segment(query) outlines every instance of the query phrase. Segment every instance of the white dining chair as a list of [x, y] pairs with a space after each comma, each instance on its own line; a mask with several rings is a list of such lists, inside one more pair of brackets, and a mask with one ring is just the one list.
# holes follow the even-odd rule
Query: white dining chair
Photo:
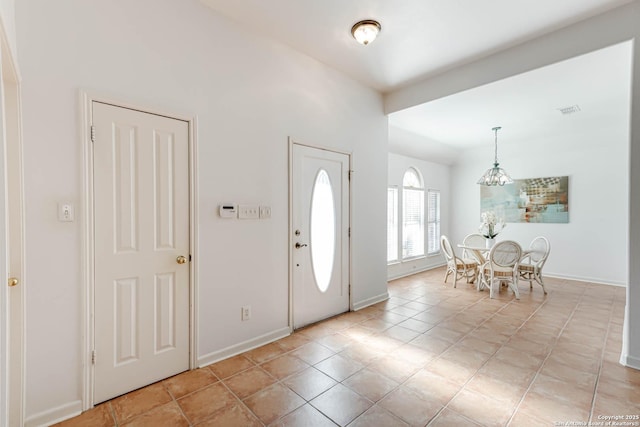
[[550, 244], [547, 238], [539, 236], [532, 240], [528, 250], [524, 252], [518, 266], [519, 273], [519, 277], [521, 280], [528, 281], [532, 290], [533, 286], [533, 280], [542, 286], [545, 296], [547, 293], [542, 275], [542, 269], [550, 253]]
[[518, 288], [518, 267], [522, 252], [521, 246], [517, 242], [509, 240], [505, 240], [497, 243], [493, 246], [489, 253], [488, 260], [481, 270], [481, 280], [490, 288], [490, 298], [494, 298], [494, 295], [499, 291], [501, 283], [507, 283], [514, 293], [517, 300], [520, 299]]
[[447, 269], [445, 275], [444, 282], [446, 283], [449, 275], [453, 273], [453, 283], [455, 289], [459, 274], [461, 278], [466, 278], [467, 283], [472, 283], [476, 280], [478, 273], [478, 263], [475, 259], [461, 258], [457, 256], [449, 240], [446, 235], [441, 235], [441, 248], [447, 262]]
[[[463, 241], [463, 246], [474, 247], [480, 248], [485, 247], [486, 243], [486, 238], [482, 235], [478, 233], [473, 233], [466, 236]], [[472, 259], [477, 258], [476, 252], [472, 250], [468, 249], [464, 249], [462, 253], [463, 258], [468, 258]], [[480, 259], [477, 261], [481, 264], [485, 261]]]

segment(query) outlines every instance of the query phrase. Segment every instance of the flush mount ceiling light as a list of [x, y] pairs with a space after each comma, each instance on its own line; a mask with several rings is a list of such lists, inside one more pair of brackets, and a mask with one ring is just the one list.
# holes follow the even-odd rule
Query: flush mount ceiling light
[[353, 25], [351, 32], [354, 38], [361, 44], [366, 45], [375, 40], [377, 36], [381, 29], [380, 23], [374, 20], [363, 20]]
[[495, 132], [495, 155], [494, 166], [486, 171], [483, 175], [476, 183], [482, 185], [491, 186], [509, 184], [513, 183], [513, 179], [508, 175], [506, 171], [499, 167], [497, 155], [497, 134], [501, 127], [495, 127], [491, 129]]

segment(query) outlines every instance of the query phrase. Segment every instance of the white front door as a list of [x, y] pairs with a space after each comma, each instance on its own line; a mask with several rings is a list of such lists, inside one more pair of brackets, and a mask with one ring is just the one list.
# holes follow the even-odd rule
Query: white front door
[[349, 310], [349, 171], [350, 159], [348, 155], [331, 151], [293, 144], [292, 175], [292, 224], [293, 298], [293, 327], [298, 328]]
[[95, 314], [94, 403], [98, 403], [189, 369], [189, 201], [188, 122], [97, 102], [92, 103], [92, 123], [94, 134], [93, 159], [95, 247], [95, 273], [94, 308]]

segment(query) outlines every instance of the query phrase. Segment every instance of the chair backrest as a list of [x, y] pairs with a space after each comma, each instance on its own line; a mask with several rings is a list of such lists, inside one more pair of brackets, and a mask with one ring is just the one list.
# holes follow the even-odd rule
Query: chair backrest
[[522, 254], [522, 250], [520, 246], [517, 242], [509, 240], [504, 240], [495, 244], [490, 251], [489, 256], [489, 261], [494, 264], [500, 267], [514, 267], [519, 261]]
[[528, 252], [532, 262], [542, 266], [546, 260], [549, 254], [550, 250], [550, 245], [549, 240], [542, 236], [537, 236], [539, 237], [534, 238], [530, 245]]
[[486, 238], [482, 235], [478, 233], [473, 233], [475, 234], [470, 234], [468, 235], [464, 238], [463, 243], [465, 246], [478, 247], [484, 247], [486, 243]]
[[450, 261], [455, 259], [456, 257], [452, 247], [448, 238], [446, 235], [441, 235], [441, 245], [442, 251], [447, 261]]

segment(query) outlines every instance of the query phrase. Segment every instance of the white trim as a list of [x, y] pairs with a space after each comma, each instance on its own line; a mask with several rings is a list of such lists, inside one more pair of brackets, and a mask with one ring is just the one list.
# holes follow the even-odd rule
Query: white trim
[[289, 135], [288, 140], [288, 239], [289, 243], [288, 248], [288, 311], [288, 326], [291, 333], [293, 330], [293, 250], [292, 252], [294, 235], [293, 232], [293, 148], [294, 140]]
[[190, 267], [190, 364], [189, 362], [190, 369], [194, 369], [197, 365], [199, 325], [197, 321], [198, 317], [198, 303], [197, 305], [199, 291], [198, 270], [196, 267], [197, 259], [198, 237], [199, 235], [197, 227], [199, 223], [198, 206], [200, 205], [199, 201], [198, 180], [198, 161], [197, 126], [198, 116], [193, 116], [189, 123], [189, 174], [190, 196], [190, 254], [191, 258]]
[[82, 315], [85, 320], [82, 326], [84, 332], [82, 338], [82, 352], [80, 360], [82, 361], [82, 410], [87, 410], [93, 407], [93, 370], [90, 362], [93, 339], [93, 324], [94, 302], [93, 294], [94, 284], [94, 250], [93, 231], [94, 227], [93, 196], [93, 168], [92, 164], [93, 152], [93, 146], [90, 139], [90, 126], [92, 114], [92, 98], [87, 92], [80, 92], [80, 132], [79, 139], [81, 143], [83, 188], [80, 205], [83, 206], [84, 215], [80, 218], [82, 234], [82, 254], [84, 258], [81, 264], [81, 275], [86, 285], [81, 288], [83, 306]]
[[[5, 27], [4, 22], [0, 15], [0, 35], [2, 43], [2, 61], [3, 71], [10, 71], [13, 78], [11, 82], [19, 85], [21, 81], [21, 75], [17, 58], [17, 53], [13, 51], [13, 50], [8, 40]], [[4, 64], [7, 64], [8, 69], [4, 67]]]
[[543, 277], [547, 277], [552, 278], [569, 280], [585, 282], [596, 284], [606, 285], [626, 288], [627, 284], [624, 282], [613, 281], [609, 281], [605, 279], [580, 276], [560, 274], [551, 272], [544, 272]]
[[339, 150], [325, 146], [305, 144], [298, 142], [290, 136], [288, 138], [288, 149], [289, 157], [288, 166], [289, 216], [289, 248], [288, 252], [289, 256], [289, 327], [292, 332], [293, 330], [293, 253], [292, 249], [294, 244], [293, 225], [293, 148], [294, 144], [315, 149], [323, 150], [348, 156], [350, 178], [348, 181], [348, 189], [349, 193], [348, 202], [348, 229], [351, 231], [347, 237], [348, 241], [348, 259], [349, 301], [348, 305], [350, 310], [355, 310], [352, 297], [353, 295], [353, 256], [351, 235], [353, 234], [352, 225], [353, 187], [352, 182], [354, 178], [353, 156], [353, 152]]
[[289, 336], [292, 332], [289, 327], [285, 327], [249, 340], [228, 347], [199, 357], [197, 361], [197, 367], [200, 368], [228, 358], [265, 345], [283, 338]]
[[415, 269], [408, 272], [398, 273], [400, 274], [388, 276], [387, 280], [389, 281], [396, 280], [401, 278], [406, 277], [423, 272], [441, 267], [446, 266], [446, 262], [441, 264], [425, 266], [419, 269]]
[[353, 311], [357, 311], [367, 307], [386, 300], [389, 299], [389, 295], [387, 291], [385, 293], [372, 297], [366, 299], [362, 301], [353, 304]]
[[91, 352], [95, 345], [94, 322], [94, 290], [95, 286], [94, 273], [94, 217], [93, 202], [94, 198], [93, 187], [93, 146], [91, 139], [92, 102], [99, 102], [183, 121], [188, 123], [189, 177], [190, 204], [189, 223], [190, 249], [191, 254], [189, 292], [190, 296], [189, 307], [190, 312], [189, 317], [189, 369], [195, 369], [197, 361], [197, 333], [198, 329], [196, 312], [197, 278], [196, 274], [197, 250], [197, 205], [197, 145], [196, 130], [197, 116], [169, 112], [165, 109], [139, 105], [87, 90], [80, 90], [80, 137], [83, 165], [83, 190], [81, 204], [84, 208], [84, 215], [81, 219], [83, 259], [82, 266], [82, 275], [86, 284], [82, 289], [84, 328], [81, 360], [83, 364], [82, 381], [82, 410], [87, 410], [93, 407], [94, 367], [91, 362]]
[[621, 364], [627, 367], [632, 368], [638, 370], [640, 370], [640, 358], [638, 358], [631, 356], [627, 354], [621, 354], [620, 361]]
[[[579, 281], [596, 284], [627, 288], [627, 284], [623, 282], [617, 282], [607, 281], [600, 279], [569, 275], [565, 275], [553, 273], [545, 273], [544, 277], [559, 279]], [[442, 264], [426, 266], [420, 269], [416, 269], [409, 272], [397, 274], [397, 275], [388, 276], [389, 281], [395, 280], [406, 277], [426, 271], [438, 268], [446, 265], [446, 263], [442, 263]], [[388, 266], [394, 265], [398, 265], [396, 264], [391, 264]]]
[[[17, 277], [19, 281], [19, 299], [14, 294], [12, 308], [19, 312], [19, 322], [12, 322], [10, 318], [12, 312], [9, 308], [9, 289], [4, 287], [2, 297], [4, 308], [1, 315], [5, 317], [0, 323], [3, 327], [8, 326], [4, 331], [6, 339], [6, 354], [0, 354], [3, 361], [6, 374], [0, 383], [4, 388], [0, 394], [0, 426], [23, 425], [25, 410], [26, 392], [25, 388], [26, 380], [25, 370], [26, 362], [26, 288], [27, 278], [26, 269], [24, 189], [23, 142], [22, 126], [21, 79], [15, 55], [8, 41], [4, 23], [0, 20], [2, 104], [5, 159], [5, 166], [9, 161], [13, 168], [5, 167], [5, 202], [13, 204], [11, 210], [14, 215], [10, 214], [9, 206], [5, 206], [5, 226], [7, 242], [13, 247], [17, 241], [20, 250], [17, 258], [12, 258], [8, 246], [6, 256], [7, 277]], [[13, 219], [20, 223], [19, 229], [12, 228], [10, 221]], [[18, 231], [17, 235], [11, 236], [11, 230]], [[16, 260], [20, 262], [16, 269]]]
[[35, 427], [48, 426], [74, 417], [82, 413], [82, 400], [77, 400], [54, 408], [32, 415], [25, 420], [24, 427]]

